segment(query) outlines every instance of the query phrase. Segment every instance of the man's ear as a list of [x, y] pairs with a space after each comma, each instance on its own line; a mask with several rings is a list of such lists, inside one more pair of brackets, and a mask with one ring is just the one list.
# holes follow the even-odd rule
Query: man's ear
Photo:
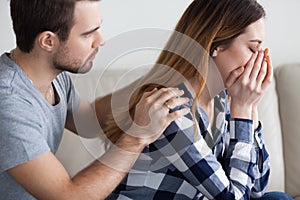
[[219, 46], [213, 50], [212, 56], [213, 58], [218, 56], [219, 53], [224, 50], [224, 48]]
[[59, 40], [58, 35], [50, 31], [44, 31], [38, 35], [38, 41], [37, 41], [40, 47], [41, 48], [47, 51], [51, 51], [55, 49], [58, 45], [59, 44]]

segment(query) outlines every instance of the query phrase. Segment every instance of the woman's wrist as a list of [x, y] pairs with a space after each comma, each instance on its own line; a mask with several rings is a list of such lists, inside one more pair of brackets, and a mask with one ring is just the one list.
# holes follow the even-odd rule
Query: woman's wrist
[[258, 114], [258, 110], [257, 106], [253, 106], [252, 111], [252, 117], [254, 125], [254, 130], [256, 130], [257, 129], [259, 125]]
[[231, 104], [230, 110], [230, 114], [231, 118], [237, 118], [248, 119], [252, 119], [252, 107], [250, 106], [242, 105], [236, 106], [238, 105]]

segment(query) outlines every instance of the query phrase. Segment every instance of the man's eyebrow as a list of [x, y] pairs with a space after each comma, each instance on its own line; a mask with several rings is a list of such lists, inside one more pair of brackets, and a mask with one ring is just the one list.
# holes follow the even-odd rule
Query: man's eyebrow
[[93, 29], [83, 33], [80, 35], [84, 35], [82, 36], [90, 34], [98, 30], [98, 28], [99, 30], [102, 23], [104, 21], [101, 19], [100, 25], [97, 27]]
[[96, 31], [101, 27], [99, 26], [93, 29], [88, 31], [81, 34], [81, 35], [85, 36], [83, 35], [88, 35]]

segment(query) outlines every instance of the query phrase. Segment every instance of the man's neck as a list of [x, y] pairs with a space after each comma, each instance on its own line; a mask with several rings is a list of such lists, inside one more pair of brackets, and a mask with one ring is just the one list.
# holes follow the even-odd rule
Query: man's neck
[[17, 49], [13, 50], [10, 57], [25, 73], [37, 88], [42, 90], [48, 88], [51, 83], [55, 77], [60, 73], [53, 68], [55, 67], [50, 66], [47, 58], [43, 57], [39, 54], [34, 52], [26, 53], [22, 52], [20, 49], [16, 48]]
[[53, 104], [54, 97], [54, 89], [52, 85], [52, 82], [55, 78], [60, 72], [59, 71], [54, 69], [48, 62], [48, 58], [47, 58], [40, 53], [37, 53], [33, 51], [29, 53], [26, 53], [22, 52], [19, 48], [15, 48], [12, 52], [10, 56], [11, 59], [22, 69], [29, 79], [33, 84], [40, 92], [50, 104]]

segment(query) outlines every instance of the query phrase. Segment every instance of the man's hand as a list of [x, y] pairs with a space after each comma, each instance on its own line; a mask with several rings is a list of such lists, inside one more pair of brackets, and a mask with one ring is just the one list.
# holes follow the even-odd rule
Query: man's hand
[[130, 129], [126, 132], [132, 136], [137, 138], [142, 144], [147, 145], [153, 142], [158, 138], [171, 122], [182, 116], [186, 115], [190, 110], [189, 108], [180, 109], [170, 113], [169, 110], [186, 103], [190, 100], [187, 98], [180, 98], [184, 93], [183, 91], [176, 88], [163, 88], [159, 90], [155, 89], [149, 92], [144, 93], [144, 94], [139, 102], [136, 106], [133, 124]]

